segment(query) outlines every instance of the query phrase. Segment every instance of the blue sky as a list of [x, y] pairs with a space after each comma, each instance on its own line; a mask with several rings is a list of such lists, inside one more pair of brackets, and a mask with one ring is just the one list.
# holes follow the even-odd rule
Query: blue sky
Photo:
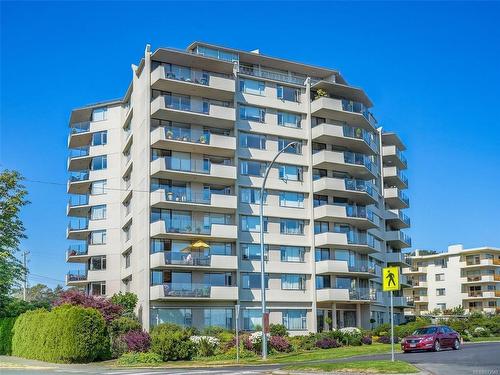
[[[410, 189], [412, 228], [409, 232], [416, 248], [443, 249], [456, 242], [467, 246], [500, 245], [500, 156], [499, 109], [500, 65], [500, 3], [411, 2], [407, 3], [313, 3], [249, 3], [177, 3], [173, 2], [43, 3], [1, 2], [1, 107], [0, 166], [19, 170], [29, 179], [66, 183], [67, 123], [71, 109], [89, 103], [123, 96], [131, 77], [130, 64], [139, 62], [147, 42], [155, 49], [161, 46], [184, 48], [195, 39], [247, 50], [258, 48], [265, 54], [338, 69], [351, 84], [363, 87], [375, 104], [373, 111], [384, 129], [397, 131], [408, 146]], [[21, 247], [31, 251], [31, 282], [45, 282], [53, 287], [69, 268], [65, 263], [66, 196], [65, 185], [39, 184], [27, 181], [31, 203], [23, 212], [28, 238]]]

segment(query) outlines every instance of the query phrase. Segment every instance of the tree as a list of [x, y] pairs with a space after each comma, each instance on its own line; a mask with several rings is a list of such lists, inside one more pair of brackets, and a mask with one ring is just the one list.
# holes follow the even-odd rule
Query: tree
[[21, 240], [26, 238], [24, 226], [19, 216], [21, 208], [29, 203], [26, 197], [28, 193], [24, 186], [20, 183], [24, 178], [16, 171], [5, 170], [0, 173], [0, 312], [4, 309], [10, 300], [9, 296], [13, 288], [19, 281], [19, 276], [25, 274], [25, 270], [20, 261], [15, 257]]
[[136, 305], [138, 301], [138, 297], [133, 293], [129, 292], [124, 293], [120, 292], [116, 294], [114, 294], [111, 298], [111, 302], [117, 305], [118, 305], [122, 306], [124, 313], [125, 313], [130, 316], [134, 316], [134, 310]]
[[[48, 307], [54, 303], [58, 299], [60, 295], [63, 291], [63, 286], [59, 285], [52, 289], [47, 286], [43, 284], [37, 284], [33, 286], [26, 289], [26, 301], [31, 302], [38, 303]], [[13, 296], [19, 298], [23, 298], [23, 289], [18, 289], [13, 292]]]

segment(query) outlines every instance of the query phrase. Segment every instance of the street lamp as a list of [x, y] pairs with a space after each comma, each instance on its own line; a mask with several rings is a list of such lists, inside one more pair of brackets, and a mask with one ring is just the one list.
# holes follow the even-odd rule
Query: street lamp
[[264, 178], [261, 189], [260, 196], [260, 243], [261, 277], [261, 292], [262, 314], [262, 359], [267, 360], [267, 339], [265, 330], [265, 326], [264, 317], [266, 313], [265, 285], [264, 240], [264, 227], [263, 208], [265, 185], [270, 171], [277, 158], [288, 148], [292, 146], [296, 146], [300, 143], [296, 141], [289, 143], [282, 149], [277, 153], [267, 168], [265, 173]]

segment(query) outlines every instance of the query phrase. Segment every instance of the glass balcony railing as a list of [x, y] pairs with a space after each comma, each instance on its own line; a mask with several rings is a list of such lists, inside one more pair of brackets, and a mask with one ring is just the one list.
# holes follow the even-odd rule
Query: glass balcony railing
[[69, 256], [78, 256], [87, 255], [88, 251], [88, 246], [85, 242], [85, 244], [73, 244], [68, 247], [67, 254]]
[[170, 170], [187, 172], [200, 173], [204, 173], [206, 174], [210, 173], [210, 161], [206, 159], [200, 160], [195, 160], [174, 158], [167, 156], [169, 157], [164, 157], [165, 161], [165, 165], [166, 169]]
[[209, 235], [211, 232], [211, 225], [204, 222], [191, 221], [187, 220], [182, 222], [170, 220], [163, 220], [165, 227], [165, 231], [169, 233], [173, 233], [196, 234], [202, 234]]
[[359, 245], [363, 245], [371, 247], [377, 250], [381, 250], [381, 243], [377, 240], [376, 240], [374, 236], [368, 233], [364, 232], [349, 231], [347, 232], [341, 232], [346, 234], [348, 244]]
[[407, 205], [409, 205], [409, 199], [404, 192], [399, 189], [398, 190], [398, 197]]
[[81, 170], [83, 171], [78, 171], [70, 172], [69, 179], [70, 183], [71, 182], [85, 181], [89, 179], [89, 170]]
[[164, 253], [165, 264], [179, 265], [196, 266], [210, 266], [211, 255], [207, 254], [197, 254], [194, 252], [190, 252], [186, 253], [182, 252], [172, 252], [168, 251]]
[[343, 133], [344, 137], [359, 139], [363, 140], [371, 149], [377, 152], [379, 148], [379, 146], [375, 138], [372, 133], [365, 130], [366, 129], [351, 127], [353, 126], [343, 125]]
[[80, 157], [84, 157], [89, 155], [90, 147], [88, 146], [84, 146], [77, 148], [73, 148], [69, 150], [69, 158], [71, 159]]
[[172, 94], [173, 95], [163, 95], [164, 103], [166, 108], [191, 112], [195, 113], [208, 114], [210, 113], [210, 107], [213, 105], [224, 107], [232, 108], [228, 102], [221, 102], [217, 101], [217, 103], [210, 100], [191, 98], [187, 96], [176, 95]]
[[354, 289], [349, 289], [349, 299], [352, 300], [371, 300], [376, 299], [376, 294], [372, 293], [372, 291], [368, 288], [352, 288]]
[[240, 65], [239, 69], [240, 73], [253, 76], [271, 80], [278, 81], [300, 85], [304, 85], [306, 77], [299, 76], [282, 72], [273, 71], [268, 69], [257, 68]]
[[71, 134], [77, 134], [87, 132], [89, 132], [90, 128], [90, 122], [88, 121], [84, 122], [81, 122], [72, 124], [70, 130]]
[[364, 206], [347, 205], [343, 207], [347, 208], [346, 209], [346, 215], [349, 217], [358, 218], [362, 218], [367, 219], [373, 222], [375, 222], [377, 217], [372, 211], [368, 209]]
[[211, 285], [207, 284], [197, 283], [163, 283], [164, 297], [210, 297]]
[[346, 190], [350, 190], [354, 191], [365, 192], [367, 193], [371, 196], [376, 199], [377, 195], [377, 194], [371, 183], [371, 182], [365, 180], [351, 179], [346, 178], [345, 181], [345, 186]]
[[89, 229], [88, 228], [89, 220], [85, 218], [82, 218], [78, 219], [73, 219], [69, 221], [68, 225], [68, 229], [72, 231]]
[[343, 151], [344, 157], [344, 162], [347, 164], [363, 165], [364, 166], [374, 174], [377, 175], [378, 173], [378, 169], [377, 165], [373, 163], [369, 156], [365, 155], [366, 154], [345, 151], [344, 153]]
[[67, 275], [67, 280], [70, 281], [85, 281], [87, 278], [87, 271], [83, 270], [77, 270], [75, 271], [69, 271]]
[[71, 195], [69, 198], [69, 206], [72, 207], [86, 205], [88, 205], [89, 201], [89, 196], [87, 195]]
[[405, 243], [411, 246], [411, 237], [404, 233], [405, 232], [399, 231], [398, 230], [398, 235], [400, 240]]
[[396, 146], [396, 155], [402, 163], [406, 166], [407, 166], [407, 160], [405, 156], [402, 151], [398, 148]]
[[367, 262], [363, 262], [359, 261], [361, 262], [356, 262], [353, 264], [348, 264], [348, 270], [351, 272], [365, 272], [373, 274], [375, 274], [375, 265], [372, 263]]
[[187, 67], [175, 67], [172, 70], [168, 64], [163, 66], [165, 76], [167, 79], [171, 79], [188, 82], [204, 85], [209, 85], [210, 75], [208, 72], [189, 68]]
[[179, 190], [177, 189], [173, 191], [169, 190], [167, 186], [165, 189], [165, 198], [167, 201], [171, 201], [187, 203], [191, 203], [210, 204], [211, 200], [211, 196], [210, 192], [194, 193], [189, 190]]
[[399, 219], [409, 226], [410, 226], [411, 222], [410, 218], [400, 210], [399, 209], [398, 214]]
[[397, 171], [397, 175], [400, 180], [406, 185], [408, 185], [408, 179], [404, 173], [398, 169]]
[[365, 118], [372, 126], [376, 126], [377, 122], [375, 118], [364, 104], [357, 102], [344, 99], [342, 99], [342, 109], [345, 111], [351, 112], [358, 113], [362, 114]]
[[172, 126], [170, 127], [165, 127], [165, 135], [167, 139], [169, 139], [193, 143], [206, 144], [210, 144], [210, 131], [206, 130], [197, 132], [192, 131], [190, 128], [185, 128]]

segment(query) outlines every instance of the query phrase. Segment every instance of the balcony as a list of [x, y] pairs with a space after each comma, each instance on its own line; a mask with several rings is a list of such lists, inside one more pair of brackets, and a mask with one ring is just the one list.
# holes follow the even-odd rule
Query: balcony
[[470, 291], [466, 292], [465, 291], [466, 295], [463, 299], [492, 299], [499, 298], [500, 296], [500, 291], [488, 290], [482, 290], [480, 291]]
[[89, 195], [70, 195], [67, 206], [67, 216], [76, 216], [80, 217], [84, 216], [88, 216], [90, 208], [89, 201]]
[[228, 224], [215, 224], [207, 225], [202, 222], [192, 222], [180, 225], [175, 225], [162, 221], [157, 221], [150, 224], [151, 229], [150, 230], [151, 236], [155, 238], [165, 238], [185, 240], [204, 239], [215, 241], [219, 240], [222, 241], [228, 240], [233, 241], [237, 240], [237, 226]]
[[402, 229], [409, 228], [411, 224], [411, 220], [410, 219], [402, 210], [394, 209], [396, 210], [387, 210], [386, 213], [386, 220], [390, 226], [396, 229]]
[[332, 205], [326, 204], [314, 208], [314, 218], [317, 220], [339, 222], [350, 224], [360, 229], [364, 230], [378, 227], [380, 223], [378, 216], [374, 215], [372, 211], [363, 206], [345, 205], [347, 206], [337, 205]]
[[[396, 296], [394, 297], [393, 298], [393, 303], [394, 307], [409, 307], [413, 305], [413, 300], [407, 297], [401, 296]], [[390, 300], [386, 301], [389, 302], [389, 301]]]
[[76, 148], [70, 148], [69, 153], [67, 164], [67, 169], [70, 171], [77, 171], [88, 168], [91, 162], [90, 147], [88, 146], [83, 146]]
[[377, 300], [376, 291], [371, 290], [367, 288], [345, 289], [339, 288], [326, 288], [322, 289], [316, 289], [317, 302], [349, 302], [347, 301], [364, 302], [369, 303]]
[[314, 116], [324, 118], [329, 118], [345, 122], [353, 126], [358, 126], [370, 131], [374, 131], [377, 126], [377, 122], [373, 116], [364, 105], [358, 102], [349, 101], [344, 99], [338, 99], [325, 97], [321, 97], [312, 101], [311, 106], [311, 114]]
[[233, 184], [236, 179], [236, 169], [233, 165], [215, 164], [206, 159], [200, 159], [184, 160], [168, 157], [159, 158], [151, 162], [151, 169], [152, 177], [166, 179], [214, 184], [228, 185]]
[[319, 247], [338, 248], [354, 250], [360, 253], [367, 254], [381, 251], [381, 244], [370, 234], [351, 231], [346, 233], [340, 233], [328, 232], [320, 233], [315, 235], [315, 246]]
[[79, 263], [86, 262], [88, 258], [88, 246], [85, 242], [85, 244], [74, 244], [69, 246], [66, 255], [66, 261], [70, 263], [70, 262], [74, 262]]
[[212, 286], [208, 284], [198, 283], [164, 283], [166, 284], [151, 286], [150, 289], [150, 300], [192, 300], [209, 299], [212, 301], [218, 300], [235, 301], [238, 299], [238, 287], [234, 286]]
[[400, 283], [401, 285], [410, 286], [412, 286], [412, 281], [405, 275], [401, 274], [399, 275]]
[[398, 147], [394, 145], [389, 146], [383, 146], [383, 159], [386, 164], [390, 166], [393, 166], [399, 169], [407, 169], [407, 160], [402, 151]]
[[360, 127], [353, 127], [346, 125], [338, 125], [322, 123], [312, 128], [312, 138], [314, 142], [334, 144], [356, 152], [373, 155], [378, 154], [379, 146], [375, 138], [374, 133], [368, 131]]
[[428, 288], [428, 282], [426, 281], [417, 281], [412, 284], [413, 288]]
[[464, 283], [490, 283], [499, 282], [500, 280], [500, 274], [492, 274], [486, 275], [471, 275], [470, 276], [466, 275], [463, 277], [461, 277], [461, 282]]
[[88, 282], [88, 278], [87, 271], [85, 270], [79, 270], [75, 271], [69, 271], [66, 276], [66, 285], [69, 286], [82, 286], [80, 285], [85, 284]]
[[340, 274], [346, 275], [355, 273], [359, 276], [372, 277], [376, 277], [376, 269], [374, 265], [367, 262], [358, 262], [355, 264], [350, 264], [346, 261], [342, 260], [322, 260], [320, 261], [316, 261], [316, 274], [320, 275], [323, 274]]
[[178, 96], [170, 96], [160, 95], [153, 100], [151, 104], [151, 116], [158, 119], [170, 120], [176, 122], [205, 124], [203, 125], [225, 128], [233, 128], [235, 119], [235, 108], [229, 105], [216, 104], [212, 101], [199, 98], [195, 98], [185, 99]]
[[409, 259], [407, 254], [405, 254], [396, 252], [394, 253], [386, 253], [386, 262], [392, 264], [403, 266], [407, 266], [411, 264], [411, 260]]
[[245, 75], [262, 78], [268, 80], [293, 84], [296, 85], [304, 86], [305, 84], [306, 77], [298, 76], [291, 73], [284, 73], [280, 71], [274, 71], [269, 69], [265, 69], [258, 67], [252, 67], [241, 65], [239, 67], [239, 73]]
[[427, 303], [429, 302], [428, 297], [427, 295], [416, 295], [412, 297], [415, 304], [420, 303]]
[[196, 193], [189, 190], [183, 191], [167, 191], [162, 188], [151, 193], [151, 205], [156, 208], [179, 209], [188, 209], [194, 211], [207, 211], [209, 208], [211, 212], [226, 213], [230, 213], [235, 211], [237, 207], [237, 197], [234, 195], [211, 194], [208, 192], [202, 192]]
[[181, 94], [193, 96], [208, 97], [223, 100], [232, 100], [235, 92], [235, 80], [228, 74], [224, 74], [189, 68], [185, 67], [176, 71], [172, 71], [165, 65], [160, 65], [151, 72], [151, 85], [153, 89], [164, 91], [175, 92]]
[[314, 194], [333, 195], [337, 197], [347, 198], [361, 204], [368, 205], [376, 203], [378, 198], [378, 195], [371, 182], [363, 180], [352, 179], [344, 178], [323, 177], [315, 180], [313, 183]]
[[479, 268], [484, 266], [489, 267], [496, 266], [500, 266], [500, 259], [492, 259], [482, 258], [478, 260], [475, 260], [477, 259], [462, 261], [460, 263], [461, 267], [468, 268]]
[[408, 188], [408, 179], [405, 174], [401, 172], [398, 168], [394, 166], [395, 167], [383, 167], [384, 181], [385, 184], [392, 187], [396, 187], [400, 189], [404, 189]]
[[369, 156], [361, 153], [330, 151], [326, 150], [322, 150], [313, 154], [313, 167], [321, 169], [333, 169], [336, 171], [350, 173], [348, 174], [355, 178], [374, 180], [379, 174], [377, 165], [372, 162]]
[[[288, 303], [291, 301], [305, 303], [310, 303], [312, 296], [312, 292], [307, 289], [303, 289], [285, 290], [278, 287], [277, 289], [272, 288], [266, 290], [266, 301], [271, 302], [275, 302]], [[261, 289], [242, 289], [240, 292], [240, 301], [252, 301], [254, 302], [261, 301]]]
[[74, 123], [70, 125], [70, 131], [68, 137], [68, 148], [76, 148], [85, 146], [90, 144], [91, 140], [91, 124], [88, 120], [84, 122]]
[[402, 272], [405, 274], [426, 274], [427, 272], [427, 267], [421, 266], [417, 266], [419, 267], [407, 267], [402, 269]]
[[150, 254], [150, 264], [151, 268], [185, 269], [193, 269], [208, 268], [211, 270], [219, 270], [223, 271], [230, 270], [236, 270], [238, 267], [238, 261], [236, 256], [230, 255], [206, 254], [200, 252], [192, 251], [187, 253], [183, 252], [161, 252]]
[[174, 151], [187, 152], [191, 152], [208, 155], [214, 155], [228, 157], [234, 156], [236, 148], [236, 137], [217, 134], [213, 134], [208, 130], [173, 127], [158, 127], [151, 132], [151, 144], [153, 148], [157, 148], [168, 149]]
[[83, 195], [88, 194], [92, 181], [106, 179], [108, 176], [109, 178], [107, 169], [97, 170], [87, 170], [73, 171], [69, 172], [69, 177], [67, 185], [67, 190], [69, 194], [78, 194]]
[[395, 231], [387, 231], [386, 234], [386, 240], [390, 246], [394, 247], [392, 248], [400, 249], [404, 248], [411, 247], [411, 238], [403, 232], [399, 230]]
[[407, 196], [399, 189], [394, 187], [395, 188], [384, 188], [384, 196], [385, 200], [389, 206], [393, 209], [404, 209], [409, 207], [409, 200]]
[[86, 218], [81, 218], [77, 219], [71, 219], [68, 224], [67, 231], [67, 239], [81, 240], [85, 240], [88, 236], [90, 232], [89, 227], [89, 220]]

